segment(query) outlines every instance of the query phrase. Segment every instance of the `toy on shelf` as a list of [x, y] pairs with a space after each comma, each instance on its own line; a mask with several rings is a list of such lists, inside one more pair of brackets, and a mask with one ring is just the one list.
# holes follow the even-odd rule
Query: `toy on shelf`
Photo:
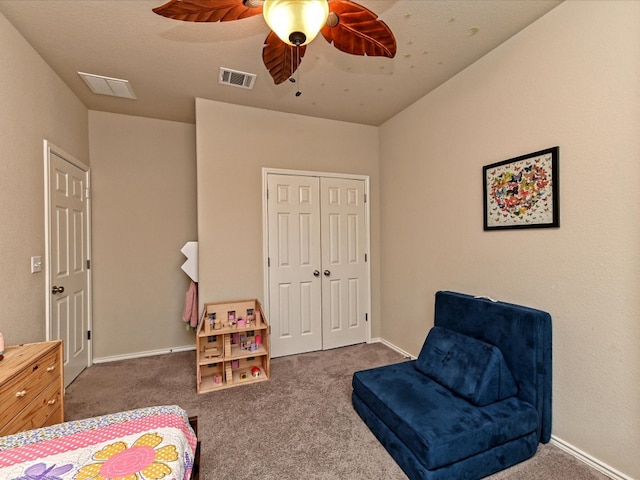
[[205, 347], [203, 355], [203, 357], [208, 360], [210, 359], [222, 357], [222, 351], [221, 351], [216, 347]]

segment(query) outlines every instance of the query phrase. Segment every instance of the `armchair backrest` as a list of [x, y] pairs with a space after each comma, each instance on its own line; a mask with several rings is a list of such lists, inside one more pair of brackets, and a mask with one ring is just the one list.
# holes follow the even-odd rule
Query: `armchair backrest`
[[436, 292], [434, 324], [476, 338], [493, 345], [500, 349], [518, 387], [518, 397], [534, 406], [538, 412], [539, 420], [539, 441], [546, 444], [549, 440], [551, 434], [552, 404], [552, 327], [551, 316], [546, 312], [531, 308], [503, 302], [497, 302], [484, 298], [477, 298], [466, 294], [444, 291]]

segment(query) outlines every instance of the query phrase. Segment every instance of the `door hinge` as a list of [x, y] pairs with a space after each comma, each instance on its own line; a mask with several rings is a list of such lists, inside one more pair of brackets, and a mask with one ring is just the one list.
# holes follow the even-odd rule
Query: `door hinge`
[[368, 313], [365, 313], [365, 322], [368, 322]]
[[368, 261], [368, 257], [366, 252], [364, 255], [364, 261], [366, 262]]
[[85, 199], [89, 199], [90, 197], [90, 192], [89, 188], [85, 188]]
[[268, 201], [269, 198], [269, 191], [267, 188], [266, 193], [266, 197]]
[[86, 262], [86, 268], [89, 269], [91, 268], [90, 259], [87, 259]]
[[364, 203], [367, 203], [367, 194], [364, 194]]
[[91, 332], [89, 329], [87, 332], [87, 340], [91, 340]]
[[268, 257], [267, 260], [267, 267], [270, 267], [270, 257]]

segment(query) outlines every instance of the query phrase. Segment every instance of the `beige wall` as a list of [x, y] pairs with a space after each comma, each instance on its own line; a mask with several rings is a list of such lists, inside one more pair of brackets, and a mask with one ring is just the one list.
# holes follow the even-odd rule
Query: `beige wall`
[[45, 297], [45, 272], [30, 274], [30, 256], [45, 256], [44, 201], [44, 167], [43, 140], [46, 139], [84, 163], [89, 164], [87, 110], [35, 51], [0, 13], [0, 206], [0, 309], [0, 330], [4, 335], [6, 344], [41, 341], [46, 340]]
[[[637, 407], [640, 396], [640, 241], [639, 191], [634, 182], [640, 174], [640, 41], [640, 2], [578, 2], [568, 1], [377, 130], [372, 127], [288, 115], [203, 100], [197, 100], [198, 126], [101, 113], [88, 112], [0, 13], [0, 179], [0, 308], [0, 329], [11, 343], [44, 340], [44, 274], [29, 274], [29, 256], [44, 255], [43, 138], [89, 164], [89, 129], [93, 180], [94, 352], [98, 358], [194, 344], [179, 322], [187, 279], [181, 271], [181, 244], [196, 237], [195, 134], [197, 129], [198, 213], [201, 267], [201, 302], [243, 297], [262, 297], [261, 166], [371, 175], [373, 333], [416, 355], [431, 323], [434, 291], [444, 288], [485, 295], [548, 310], [554, 317], [554, 436], [630, 476], [639, 479], [640, 417]], [[482, 232], [481, 166], [555, 145], [560, 145], [562, 228], [521, 231]]]
[[186, 259], [179, 251], [187, 241], [196, 240], [196, 198], [195, 125], [175, 122], [91, 111], [89, 115], [92, 179], [92, 199], [93, 229], [92, 250], [94, 359], [194, 346], [194, 333], [186, 330], [181, 318], [189, 279], [180, 267]]
[[[382, 263], [382, 337], [416, 355], [432, 320], [434, 292], [442, 288], [477, 294], [544, 309], [552, 314], [554, 323], [554, 436], [634, 478], [640, 478], [640, 311], [640, 190], [636, 184], [640, 176], [640, 2], [569, 2], [559, 7], [381, 127]], [[561, 228], [483, 232], [482, 166], [556, 145], [560, 147]]]
[[262, 230], [262, 167], [369, 175], [371, 196], [372, 278], [372, 336], [379, 336], [378, 300], [379, 296], [379, 219], [378, 130], [373, 127], [275, 112], [198, 99], [196, 103], [197, 128], [198, 198], [198, 217], [201, 302], [221, 301], [244, 298], [257, 298], [263, 301]]

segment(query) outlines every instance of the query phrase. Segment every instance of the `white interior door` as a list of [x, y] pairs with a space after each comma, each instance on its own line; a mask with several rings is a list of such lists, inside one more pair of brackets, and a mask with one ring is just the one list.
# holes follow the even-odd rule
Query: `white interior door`
[[366, 185], [364, 180], [316, 175], [266, 173], [267, 198], [266, 219], [267, 233], [265, 237], [268, 262], [266, 277], [268, 318], [271, 325], [271, 353], [273, 357], [333, 348], [365, 342], [368, 336], [369, 274], [367, 263], [368, 231], [365, 197]]
[[47, 308], [48, 315], [47, 334], [49, 340], [62, 339], [64, 350], [64, 370], [65, 386], [70, 384], [90, 362], [89, 341], [88, 342], [90, 301], [89, 274], [89, 227], [88, 188], [89, 174], [88, 169], [68, 155], [50, 144], [45, 143], [45, 155], [47, 175], [47, 194], [48, 204], [47, 227], [48, 241], [46, 270], [48, 295]]
[[323, 349], [328, 349], [365, 342], [367, 335], [367, 325], [369, 285], [367, 271], [367, 233], [365, 203], [365, 182], [361, 180], [326, 177], [321, 179], [321, 238], [323, 283], [322, 290], [322, 305]]
[[267, 177], [269, 285], [269, 319], [271, 327], [271, 355], [275, 357], [322, 349], [321, 308], [321, 283], [319, 182], [318, 178], [288, 175], [279, 175], [269, 174]]

